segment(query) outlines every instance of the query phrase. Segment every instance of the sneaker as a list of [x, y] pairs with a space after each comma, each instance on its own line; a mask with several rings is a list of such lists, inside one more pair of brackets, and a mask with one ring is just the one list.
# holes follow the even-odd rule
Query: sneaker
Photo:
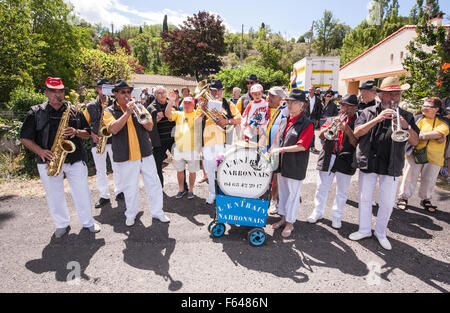
[[307, 218], [307, 222], [313, 224], [317, 223], [318, 221], [322, 219], [322, 216], [316, 215], [318, 214], [314, 212]]
[[269, 209], [268, 212], [270, 214], [276, 214], [278, 213], [277, 202], [276, 200], [272, 200], [270, 203]]
[[164, 223], [169, 223], [170, 221], [170, 219], [164, 214], [160, 215], [162, 216], [157, 216], [153, 217]]
[[194, 193], [192, 192], [188, 192], [187, 197], [189, 199], [193, 199], [194, 197]]
[[186, 193], [186, 191], [181, 191], [183, 192], [178, 192], [176, 196], [176, 199], [179, 199], [183, 197]]
[[392, 248], [392, 247], [389, 241], [386, 237], [382, 238], [376, 235], [378, 234], [374, 233], [374, 237], [375, 236], [382, 247], [387, 250], [391, 250]]
[[126, 226], [131, 227], [129, 226], [133, 226], [135, 222], [135, 217], [129, 218], [127, 216], [126, 222]]
[[56, 229], [54, 234], [56, 238], [60, 238], [64, 236], [68, 231], [69, 230], [69, 226], [68, 226], [64, 228], [58, 228]]
[[368, 238], [372, 236], [372, 233], [367, 234], [363, 234], [358, 231], [356, 232], [355, 232], [351, 234], [350, 233], [349, 239], [355, 241], [362, 240], [360, 239]]
[[215, 195], [210, 195], [206, 201], [206, 203], [211, 205], [214, 204], [215, 199]]
[[332, 227], [336, 229], [340, 229], [342, 226], [341, 220], [338, 218], [333, 217], [332, 222]]
[[99, 208], [109, 203], [110, 203], [110, 199], [102, 198], [100, 198], [98, 202], [95, 204], [95, 208]]
[[101, 228], [100, 227], [97, 223], [95, 223], [90, 227], [85, 227], [92, 233], [96, 233], [100, 232]]

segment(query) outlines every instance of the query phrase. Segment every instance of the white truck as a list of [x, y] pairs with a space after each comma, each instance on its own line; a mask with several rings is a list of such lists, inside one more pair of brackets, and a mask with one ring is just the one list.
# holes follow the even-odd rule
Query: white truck
[[322, 92], [324, 92], [330, 88], [337, 94], [339, 79], [340, 57], [328, 57], [310, 56], [303, 59], [294, 64], [294, 69], [297, 73], [296, 89], [300, 89], [307, 92], [311, 86], [316, 87], [320, 87]]

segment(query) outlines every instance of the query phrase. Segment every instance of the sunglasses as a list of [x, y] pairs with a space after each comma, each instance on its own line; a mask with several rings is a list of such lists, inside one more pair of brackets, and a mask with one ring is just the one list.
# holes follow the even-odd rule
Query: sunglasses
[[129, 90], [127, 91], [121, 91], [118, 93], [123, 94], [131, 94], [131, 91]]

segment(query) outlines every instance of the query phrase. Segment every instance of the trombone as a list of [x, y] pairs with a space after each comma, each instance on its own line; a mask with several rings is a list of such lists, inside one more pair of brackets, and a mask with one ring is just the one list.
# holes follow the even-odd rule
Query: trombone
[[342, 114], [340, 118], [336, 123], [335, 119], [329, 128], [325, 131], [324, 136], [327, 140], [335, 140], [337, 136], [338, 132], [338, 127], [347, 119], [348, 115], [346, 114]]

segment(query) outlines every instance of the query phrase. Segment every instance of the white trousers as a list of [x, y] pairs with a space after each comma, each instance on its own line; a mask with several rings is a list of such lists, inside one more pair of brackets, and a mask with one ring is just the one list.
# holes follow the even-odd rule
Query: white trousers
[[294, 223], [297, 219], [299, 214], [300, 200], [300, 194], [303, 181], [293, 179], [284, 177], [280, 174], [277, 174], [278, 188], [279, 203], [278, 204], [278, 212], [280, 216], [285, 216], [287, 223]]
[[224, 154], [226, 151], [228, 146], [224, 146], [223, 144], [219, 144], [221, 145], [206, 146], [202, 148], [203, 154], [203, 165], [205, 170], [208, 177], [208, 188], [210, 197], [215, 196], [215, 181], [216, 177], [217, 161], [216, 159], [218, 154]]
[[113, 157], [111, 144], [107, 144], [106, 151], [102, 154], [96, 154], [97, 148], [93, 147], [91, 150], [95, 165], [96, 171], [96, 185], [99, 192], [101, 198], [108, 199], [110, 198], [109, 188], [108, 188], [107, 165], [107, 155], [108, 153], [113, 171], [114, 189], [114, 194], [117, 195], [122, 192], [119, 186], [120, 181], [118, 175], [115, 165], [113, 161]]
[[40, 177], [46, 193], [46, 197], [52, 218], [56, 228], [64, 228], [70, 225], [70, 218], [65, 197], [64, 186], [64, 174], [65, 174], [69, 184], [73, 200], [78, 213], [79, 220], [84, 227], [91, 227], [94, 223], [92, 215], [92, 209], [88, 179], [88, 171], [86, 165], [81, 161], [71, 164], [63, 164], [61, 172], [57, 177], [47, 176], [46, 164], [37, 164]]
[[408, 156], [405, 171], [402, 182], [399, 189], [399, 198], [408, 199], [412, 197], [415, 191], [416, 187], [418, 183], [419, 175], [421, 179], [418, 195], [421, 200], [431, 200], [433, 196], [437, 179], [440, 171], [441, 167], [437, 165], [432, 163], [420, 164], [416, 164], [412, 155]]
[[347, 201], [348, 189], [350, 185], [352, 176], [337, 172], [336, 173], [319, 171], [319, 185], [315, 197], [315, 206], [314, 213], [318, 216], [323, 216], [325, 206], [327, 201], [328, 195], [335, 177], [336, 177], [337, 188], [335, 200], [332, 209], [332, 216], [335, 218], [342, 219], [343, 215], [343, 209]]
[[150, 211], [153, 217], [159, 217], [163, 215], [163, 193], [161, 184], [157, 173], [156, 164], [153, 155], [136, 161], [116, 162], [115, 167], [119, 175], [123, 179], [120, 185], [124, 193], [126, 208], [125, 216], [128, 218], [133, 218], [139, 213], [139, 177], [141, 172], [150, 207]]
[[367, 235], [371, 233], [372, 225], [372, 203], [377, 182], [379, 178], [379, 193], [378, 197], [379, 201], [379, 207], [376, 222], [375, 233], [380, 238], [386, 238], [386, 234], [387, 226], [395, 204], [396, 194], [399, 178], [385, 175], [380, 175], [373, 173], [364, 173], [360, 171], [359, 176], [359, 232]]

